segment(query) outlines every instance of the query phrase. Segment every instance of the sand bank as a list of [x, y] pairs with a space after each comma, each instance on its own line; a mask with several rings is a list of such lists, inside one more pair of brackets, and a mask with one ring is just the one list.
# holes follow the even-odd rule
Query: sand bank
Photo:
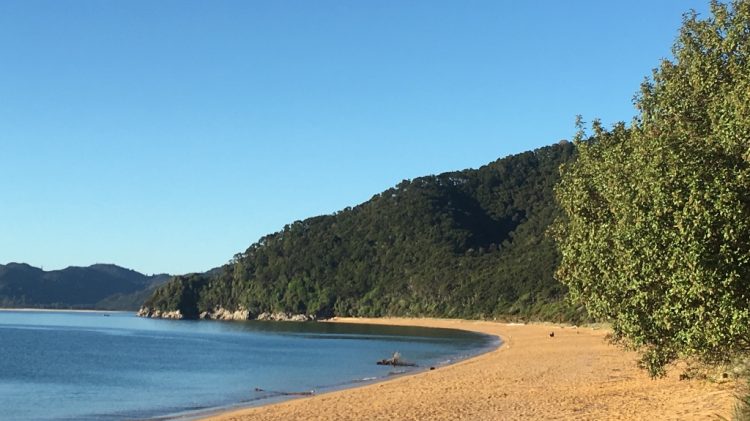
[[539, 324], [521, 325], [474, 321], [431, 319], [338, 319], [339, 322], [404, 325], [463, 329], [500, 336], [505, 343], [496, 350], [456, 364], [384, 382], [261, 407], [237, 410], [210, 417], [210, 421], [305, 420], [539, 420], [554, 419], [601, 420], [682, 420], [731, 418], [733, 401], [731, 384], [723, 385], [694, 380], [681, 382], [675, 369], [667, 378], [652, 380], [636, 366], [637, 355], [608, 344], [605, 340], [606, 330], [600, 329], [563, 327]]

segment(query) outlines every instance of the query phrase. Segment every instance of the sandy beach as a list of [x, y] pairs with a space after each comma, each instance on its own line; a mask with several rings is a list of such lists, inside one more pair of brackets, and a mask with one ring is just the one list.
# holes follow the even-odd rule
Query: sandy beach
[[208, 417], [210, 421], [303, 420], [535, 420], [560, 419], [587, 420], [705, 420], [730, 419], [734, 402], [731, 383], [719, 384], [696, 380], [679, 380], [679, 370], [674, 370], [665, 378], [654, 380], [636, 366], [637, 355], [606, 343], [606, 329], [578, 328], [539, 324], [522, 325], [477, 321], [430, 319], [339, 319], [335, 322], [407, 325], [462, 329], [500, 336], [505, 343], [496, 350], [456, 364], [380, 383], [260, 407], [237, 410]]

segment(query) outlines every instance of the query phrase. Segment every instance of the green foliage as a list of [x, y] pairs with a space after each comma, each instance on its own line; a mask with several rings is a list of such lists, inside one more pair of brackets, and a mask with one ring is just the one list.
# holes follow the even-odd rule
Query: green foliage
[[[203, 276], [203, 283], [196, 283], [197, 312], [208, 311], [218, 307], [234, 310], [245, 307], [253, 316], [265, 311], [315, 314], [319, 316], [379, 316], [392, 315], [480, 318], [503, 316], [525, 319], [540, 317], [559, 320], [581, 317], [582, 312], [562, 302], [566, 289], [552, 278], [559, 259], [554, 243], [544, 233], [559, 211], [553, 199], [553, 187], [559, 179], [559, 165], [572, 159], [574, 148], [572, 144], [565, 143], [502, 159], [478, 169], [447, 173], [403, 182], [360, 205], [331, 215], [315, 217], [289, 224], [281, 231], [264, 237], [236, 257], [214, 276]], [[160, 310], [193, 309], [184, 300], [184, 278], [179, 278], [158, 291], [144, 306]]]
[[651, 79], [644, 82], [636, 104], [641, 113], [628, 130], [622, 123], [607, 132], [595, 121], [593, 136], [589, 140], [577, 139], [579, 156], [576, 162], [565, 166], [563, 178], [555, 193], [565, 213], [553, 231], [561, 247], [562, 261], [556, 276], [570, 288], [572, 300], [585, 304], [592, 317], [611, 319], [616, 336], [634, 347], [645, 350], [643, 362], [653, 375], [662, 374], [665, 366], [679, 356], [691, 355], [712, 363], [749, 348], [750, 320], [750, 1], [737, 1], [730, 7], [712, 2], [712, 16], [702, 21], [693, 13], [686, 15], [673, 51], [674, 61], [664, 60]]
[[171, 310], [178, 310], [186, 318], [197, 318], [199, 314], [199, 297], [208, 284], [208, 278], [199, 274], [189, 274], [191, 275], [176, 276], [168, 283], [156, 290], [150, 300], [154, 300], [163, 303], [163, 306]]

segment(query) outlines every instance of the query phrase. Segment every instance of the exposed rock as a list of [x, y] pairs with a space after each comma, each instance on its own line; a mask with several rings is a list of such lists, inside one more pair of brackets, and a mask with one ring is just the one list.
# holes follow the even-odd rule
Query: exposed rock
[[[249, 310], [241, 307], [237, 310], [232, 311], [221, 307], [217, 307], [211, 311], [205, 311], [199, 314], [199, 319], [224, 320], [231, 320], [240, 321], [253, 319]], [[256, 320], [270, 321], [292, 321], [303, 322], [316, 320], [315, 315], [295, 314], [283, 312], [269, 313], [271, 312], [264, 312], [255, 317]], [[183, 319], [184, 317], [179, 310], [171, 311], [163, 311], [144, 306], [136, 313], [140, 317], [176, 319]]]
[[175, 319], [183, 319], [184, 317], [179, 310], [169, 311], [163, 311], [156, 309], [152, 309], [148, 307], [141, 307], [137, 313], [137, 316], [142, 317], [154, 318]]
[[257, 316], [256, 320], [269, 321], [313, 321], [316, 319], [314, 315], [294, 314], [283, 312], [272, 313], [264, 312]]
[[162, 313], [160, 317], [162, 318], [169, 319], [183, 319], [184, 317], [179, 310], [177, 310], [168, 312], [167, 311], [163, 312]]
[[313, 318], [315, 317], [302, 314], [295, 314], [288, 318], [287, 320], [292, 321], [311, 321], [315, 319]]
[[231, 311], [226, 309], [222, 307], [216, 307], [212, 312], [206, 311], [203, 312], [198, 316], [202, 319], [225, 320], [246, 320], [250, 319], [250, 313], [248, 310], [241, 307], [235, 311]]

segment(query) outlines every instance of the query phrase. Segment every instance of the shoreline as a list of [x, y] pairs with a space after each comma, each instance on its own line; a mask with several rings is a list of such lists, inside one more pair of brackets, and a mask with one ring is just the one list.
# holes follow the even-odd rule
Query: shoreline
[[135, 311], [121, 310], [107, 310], [85, 309], [61, 309], [39, 308], [0, 308], [0, 312], [68, 312], [91, 313], [131, 313], [135, 314]]
[[[402, 378], [409, 377], [455, 365], [481, 356], [497, 350], [503, 346], [504, 340], [501, 336], [465, 329], [421, 326], [433, 329], [460, 330], [478, 334], [486, 337], [487, 344], [474, 350], [468, 354], [457, 355], [445, 361], [430, 365], [414, 367], [406, 367], [412, 370], [396, 374], [392, 373], [384, 377], [375, 377], [352, 380], [346, 383], [324, 388], [312, 395], [292, 394], [285, 396], [276, 396], [257, 400], [250, 403], [235, 403], [224, 406], [203, 409], [196, 411], [190, 410], [183, 412], [160, 416], [152, 419], [156, 421], [202, 421], [215, 420], [229, 414], [271, 406], [297, 400], [303, 400], [345, 391], [368, 387], [397, 380]], [[420, 327], [421, 325], [400, 323], [375, 323], [371, 320], [386, 320], [384, 319], [335, 317], [328, 319], [321, 319], [309, 322], [314, 323], [374, 324], [409, 327], [409, 326]], [[277, 321], [272, 323], [286, 323]], [[234, 322], [224, 320], [223, 322]]]
[[320, 420], [383, 419], [443, 420], [542, 419], [684, 419], [730, 418], [734, 402], [732, 385], [695, 380], [679, 380], [679, 369], [673, 369], [665, 379], [651, 379], [637, 365], [637, 356], [605, 342], [606, 329], [595, 327], [576, 327], [557, 324], [521, 324], [447, 319], [369, 318], [335, 318], [325, 322], [413, 326], [458, 329], [496, 336], [502, 341], [499, 347], [445, 366], [372, 383], [259, 406], [223, 409], [195, 416], [204, 421], [282, 420], [295, 419]]

